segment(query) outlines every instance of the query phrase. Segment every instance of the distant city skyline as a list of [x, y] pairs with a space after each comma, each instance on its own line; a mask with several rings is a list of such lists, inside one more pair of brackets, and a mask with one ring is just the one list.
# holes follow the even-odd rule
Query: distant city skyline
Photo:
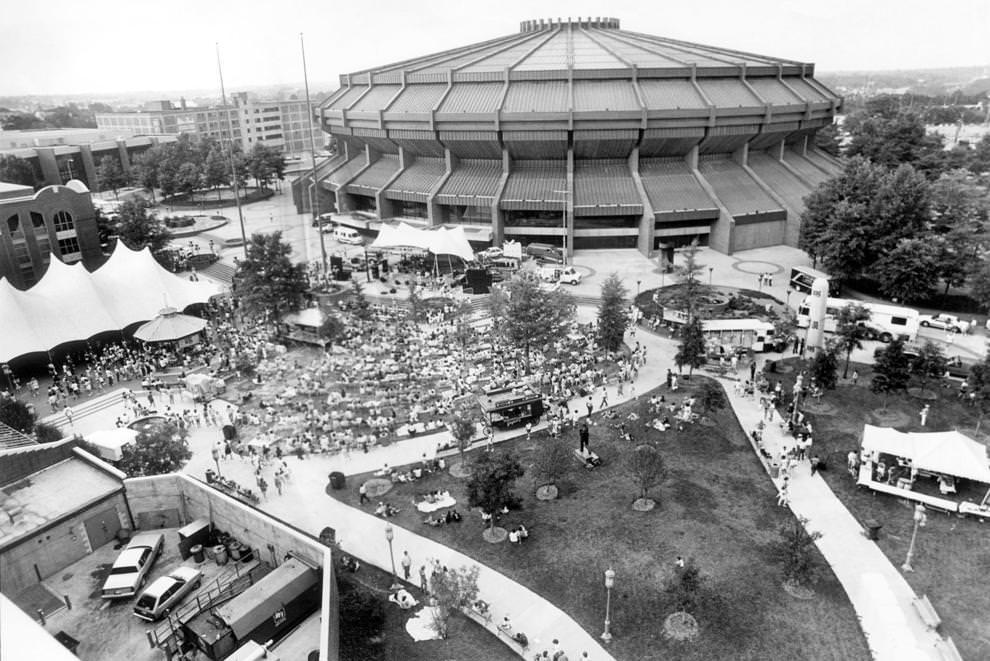
[[948, 0], [937, 5], [919, 0], [834, 0], [822, 6], [797, 0], [772, 0], [645, 3], [622, 0], [603, 3], [584, 0], [502, 1], [493, 8], [451, 0], [415, 4], [397, 0], [321, 3], [287, 0], [276, 4], [219, 0], [207, 3], [177, 0], [168, 4], [97, 0], [87, 3], [54, 0], [40, 5], [22, 3], [9, 10], [0, 28], [0, 60], [6, 64], [0, 79], [0, 96], [27, 95], [129, 94], [161, 89], [163, 95], [182, 90], [219, 91], [214, 45], [219, 43], [227, 92], [262, 86], [301, 85], [300, 31], [305, 33], [310, 80], [336, 87], [337, 75], [514, 33], [526, 19], [609, 15], [621, 19], [623, 29], [813, 63], [819, 71], [897, 70], [990, 65], [986, 35], [990, 29], [990, 3], [985, 0]]

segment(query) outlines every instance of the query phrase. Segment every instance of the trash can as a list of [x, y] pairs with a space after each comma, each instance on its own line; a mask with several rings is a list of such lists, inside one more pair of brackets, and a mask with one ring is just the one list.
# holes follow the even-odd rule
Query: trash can
[[189, 549], [195, 562], [200, 563], [204, 562], [205, 558], [204, 550], [202, 545], [198, 544]]
[[866, 535], [869, 540], [877, 541], [879, 538], [879, 532], [883, 525], [874, 519], [867, 519], [864, 523], [866, 530]]
[[239, 551], [240, 544], [236, 540], [232, 540], [226, 545], [230, 555], [231, 560], [240, 560], [240, 549]]
[[218, 545], [213, 548], [214, 554], [214, 558], [218, 567], [226, 564], [228, 560], [228, 553], [226, 547], [223, 545]]
[[343, 489], [345, 487], [346, 479], [344, 474], [340, 472], [330, 472], [329, 477], [330, 485], [332, 489], [337, 490]]

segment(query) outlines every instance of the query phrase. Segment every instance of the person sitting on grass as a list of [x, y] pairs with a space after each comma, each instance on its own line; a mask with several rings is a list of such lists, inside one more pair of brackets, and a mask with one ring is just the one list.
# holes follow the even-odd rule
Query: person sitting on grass
[[354, 558], [346, 555], [342, 557], [341, 562], [342, 566], [348, 571], [352, 573], [356, 573], [359, 569], [360, 565], [359, 561]]
[[461, 522], [462, 516], [456, 509], [448, 510], [444, 516], [445, 523]]

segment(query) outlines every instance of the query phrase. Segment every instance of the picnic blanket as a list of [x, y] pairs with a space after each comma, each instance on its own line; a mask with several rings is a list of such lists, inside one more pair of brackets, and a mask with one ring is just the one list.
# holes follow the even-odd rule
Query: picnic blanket
[[416, 506], [419, 511], [425, 513], [430, 513], [442, 509], [448, 508], [456, 505], [456, 501], [453, 497], [448, 495], [444, 498], [438, 500], [432, 503], [425, 501], [418, 502]]

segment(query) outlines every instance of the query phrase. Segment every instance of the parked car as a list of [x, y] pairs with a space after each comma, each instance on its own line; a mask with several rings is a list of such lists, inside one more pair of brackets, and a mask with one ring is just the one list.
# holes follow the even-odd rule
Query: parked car
[[935, 315], [919, 315], [919, 322], [922, 327], [931, 328], [935, 328], [956, 333], [964, 333], [968, 331], [970, 325], [969, 322], [961, 320], [956, 316], [944, 313], [940, 313]]
[[101, 595], [105, 599], [131, 598], [144, 586], [153, 565], [162, 552], [164, 537], [163, 533], [142, 533], [134, 536], [114, 562], [108, 576], [103, 585]]
[[139, 596], [133, 609], [136, 616], [147, 621], [157, 621], [169, 612], [177, 605], [191, 592], [200, 586], [203, 574], [198, 568], [186, 566], [179, 566], [166, 575], [155, 580]]
[[480, 261], [491, 260], [497, 259], [503, 256], [503, 252], [502, 248], [496, 247], [489, 247], [476, 254]]
[[549, 244], [541, 243], [531, 243], [526, 246], [525, 253], [531, 257], [550, 262], [560, 263], [564, 263], [564, 257], [561, 248]]

